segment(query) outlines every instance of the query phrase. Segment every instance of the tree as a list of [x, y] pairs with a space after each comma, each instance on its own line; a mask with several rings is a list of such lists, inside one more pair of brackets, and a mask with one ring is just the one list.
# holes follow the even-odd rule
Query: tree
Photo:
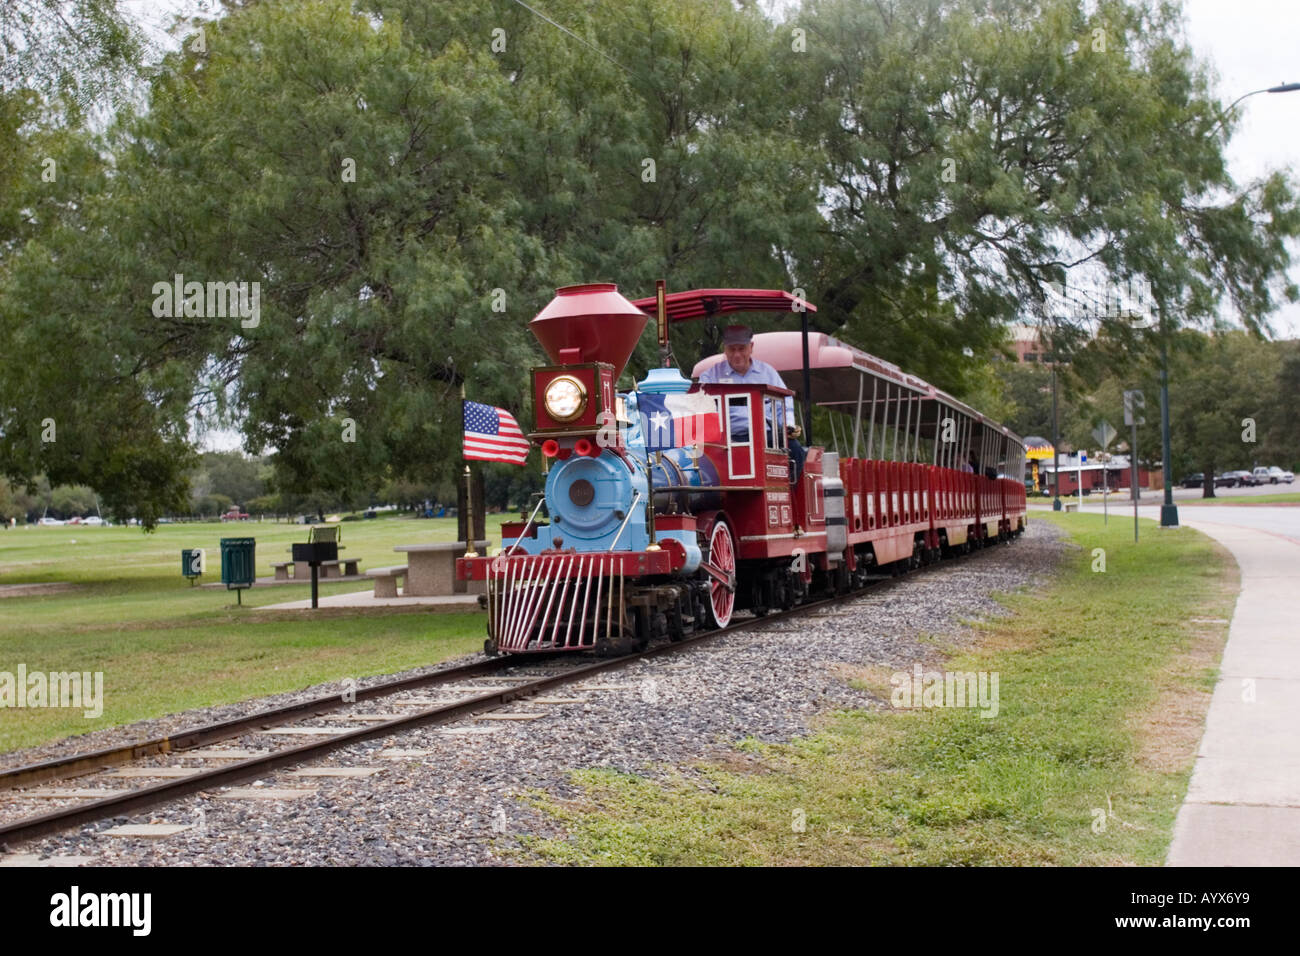
[[[1177, 4], [1067, 0], [809, 0], [790, 20], [808, 33], [807, 58], [788, 57], [794, 101], [807, 103], [798, 125], [808, 139], [827, 144], [823, 184], [830, 215], [812, 286], [821, 290], [820, 323], [842, 324], [852, 337], [961, 395], [964, 366], [941, 343], [965, 344], [986, 354], [1000, 336], [999, 323], [1037, 307], [1045, 316], [1051, 288], [1066, 289], [1089, 269], [1098, 283], [1115, 285], [1141, 275], [1169, 321], [1194, 321], [1212, 316], [1225, 293], [1249, 327], [1259, 326], [1276, 304], [1276, 285], [1285, 300], [1295, 301], [1284, 243], [1300, 226], [1292, 186], [1281, 173], [1239, 188], [1228, 176], [1222, 151], [1235, 119], [1214, 130], [1223, 108], [1210, 91], [1206, 72], [1182, 39]], [[1116, 335], [1136, 336], [1123, 322], [1107, 317]]]
[[74, 122], [95, 103], [109, 103], [121, 97], [136, 73], [146, 47], [143, 36], [117, 0], [7, 0], [0, 8], [0, 37], [4, 55], [0, 59], [0, 97], [23, 87], [64, 105]]
[[8, 523], [11, 519], [26, 522], [32, 513], [38, 509], [37, 499], [19, 487], [14, 486], [4, 478], [0, 477], [0, 523]]
[[[1276, 399], [1284, 385], [1284, 357], [1294, 354], [1293, 343], [1273, 343], [1239, 329], [1208, 334], [1186, 329], [1175, 338], [1170, 370], [1171, 468], [1175, 476], [1198, 470], [1209, 477], [1203, 496], [1214, 497], [1213, 476], [1224, 471], [1252, 467], [1281, 444], [1276, 429], [1287, 416]], [[1077, 352], [1072, 367], [1058, 372], [1063, 384], [1058, 410], [1063, 449], [1097, 448], [1091, 431], [1104, 419], [1119, 431], [1116, 448], [1127, 443], [1129, 432], [1123, 425], [1123, 390], [1140, 388], [1147, 398], [1146, 422], [1139, 430], [1139, 448], [1145, 461], [1159, 460], [1161, 446], [1158, 388], [1158, 363], [1155, 356], [1144, 356], [1138, 361], [1106, 363], [1098, 357], [1109, 353], [1113, 345], [1102, 337]], [[1015, 406], [1005, 422], [1019, 432], [1051, 436], [1050, 369], [1036, 364], [1008, 365], [998, 371]]]
[[1293, 406], [1295, 396], [1300, 395], [1300, 342], [1293, 340], [1279, 343], [1278, 370], [1277, 376], [1267, 396], [1266, 424], [1262, 424], [1260, 452], [1261, 463], [1277, 463], [1289, 470], [1300, 470], [1300, 416], [1296, 415]]
[[1175, 463], [1204, 473], [1203, 497], [1215, 497], [1214, 476], [1224, 471], [1252, 467], [1256, 462], [1260, 428], [1278, 399], [1272, 388], [1281, 365], [1277, 348], [1242, 331], [1235, 331], [1200, 337], [1171, 365], [1170, 382], [1171, 437], [1175, 451]]
[[[630, 0], [622, 5], [551, 0], [546, 12], [567, 34], [517, 3], [431, 4], [421, 0], [238, 2], [154, 70], [145, 106], [123, 112], [103, 139], [70, 129], [36, 130], [17, 104], [0, 121], [21, 131], [22, 169], [57, 145], [66, 176], [26, 192], [0, 270], [0, 459], [16, 480], [44, 471], [56, 483], [94, 482], [106, 501], [145, 519], [183, 506], [195, 457], [190, 420], [240, 427], [248, 450], [273, 448], [274, 492], [325, 507], [362, 500], [383, 483], [454, 484], [461, 427], [460, 394], [504, 406], [528, 423], [527, 368], [542, 358], [525, 325], [558, 284], [613, 278], [634, 296], [665, 275], [674, 289], [727, 284], [802, 289], [823, 308], [812, 321], [956, 393], [996, 407], [1002, 396], [981, 360], [1001, 348], [1001, 322], [1028, 306], [1046, 315], [1048, 290], [1090, 268], [1107, 281], [1145, 276], [1167, 326], [1154, 332], [1107, 320], [1112, 339], [1137, 351], [1212, 313], [1226, 294], [1249, 325], [1297, 291], [1281, 281], [1300, 221], [1290, 183], [1279, 175], [1240, 187], [1226, 176], [1222, 148], [1232, 128], [1178, 29], [1176, 6], [1119, 0], [810, 0], [780, 25], [725, 0]], [[707, 321], [674, 332], [683, 364], [715, 347]], [[213, 308], [210, 294], [243, 283], [246, 311]], [[657, 360], [652, 333], [646, 332], [623, 384]], [[176, 275], [202, 285], [195, 297], [170, 293]], [[759, 327], [790, 326], [792, 316], [770, 316]]]
[[265, 489], [261, 462], [236, 451], [205, 453], [201, 458], [201, 470], [204, 476], [205, 493], [219, 494], [236, 503], [245, 503], [263, 494]]
[[93, 489], [85, 486], [72, 486], [64, 485], [53, 488], [49, 507], [62, 518], [85, 515], [94, 512], [97, 506], [97, 499]]

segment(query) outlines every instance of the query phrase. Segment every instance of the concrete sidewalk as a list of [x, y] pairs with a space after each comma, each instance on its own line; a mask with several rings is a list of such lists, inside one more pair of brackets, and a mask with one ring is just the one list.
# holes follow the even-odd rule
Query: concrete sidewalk
[[[440, 596], [401, 596], [390, 598], [379, 598], [370, 590], [318, 597], [318, 608], [356, 608], [409, 607], [424, 606], [452, 610], [479, 610], [478, 594], [460, 594]], [[309, 598], [301, 600], [264, 606], [257, 609], [263, 611], [276, 610], [311, 610], [311, 602]]]
[[1233, 553], [1241, 570], [1242, 584], [1187, 796], [1177, 816], [1167, 866], [1300, 866], [1300, 540], [1267, 531], [1199, 520], [1188, 509], [1180, 510], [1181, 522], [1216, 539]]

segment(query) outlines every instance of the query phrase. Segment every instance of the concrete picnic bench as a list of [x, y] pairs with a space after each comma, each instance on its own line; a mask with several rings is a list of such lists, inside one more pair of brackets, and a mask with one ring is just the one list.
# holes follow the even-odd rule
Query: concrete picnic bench
[[398, 590], [397, 583], [398, 579], [406, 576], [408, 566], [402, 565], [368, 570], [365, 575], [374, 579], [374, 597], [379, 598], [398, 598]]
[[[382, 575], [366, 572], [376, 579], [376, 596], [395, 596], [395, 578], [404, 574], [406, 583], [402, 596], [443, 596], [458, 593], [480, 593], [486, 591], [485, 582], [456, 581], [455, 560], [464, 555], [466, 548], [465, 541], [458, 542], [394, 546], [393, 550], [407, 554], [407, 565], [403, 568], [382, 569], [389, 574]], [[476, 549], [479, 554], [486, 554], [489, 544], [487, 540], [476, 541]], [[387, 585], [390, 579], [393, 593], [380, 594], [381, 580]], [[393, 575], [394, 570], [403, 572]]]

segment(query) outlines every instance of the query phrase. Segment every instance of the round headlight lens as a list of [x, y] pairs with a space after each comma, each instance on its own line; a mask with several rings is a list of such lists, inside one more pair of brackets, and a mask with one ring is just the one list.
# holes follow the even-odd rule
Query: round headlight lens
[[585, 409], [587, 400], [586, 391], [581, 382], [570, 376], [561, 376], [548, 384], [545, 391], [545, 407], [550, 416], [558, 421], [567, 422], [579, 417]]

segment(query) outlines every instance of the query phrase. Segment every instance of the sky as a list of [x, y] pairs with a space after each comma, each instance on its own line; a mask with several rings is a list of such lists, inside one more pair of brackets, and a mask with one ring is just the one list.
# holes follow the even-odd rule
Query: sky
[[[1183, 0], [1190, 45], [1213, 64], [1219, 76], [1218, 90], [1225, 104], [1247, 92], [1288, 82], [1300, 82], [1300, 2], [1296, 0]], [[1282, 94], [1260, 94], [1242, 101], [1234, 111], [1240, 123], [1228, 147], [1229, 170], [1239, 184], [1279, 169], [1289, 170], [1292, 176], [1300, 179], [1300, 91]], [[1269, 319], [1278, 337], [1300, 338], [1300, 304], [1285, 306]], [[1292, 281], [1300, 286], [1300, 245], [1292, 245], [1292, 258], [1298, 262], [1290, 271]]]
[[[1209, 61], [1217, 74], [1219, 97], [1226, 104], [1247, 92], [1287, 82], [1300, 82], [1300, 0], [1183, 0], [1188, 41], [1201, 57]], [[1300, 91], [1284, 94], [1262, 94], [1248, 98], [1235, 108], [1239, 126], [1228, 148], [1229, 170], [1239, 185], [1283, 168], [1300, 181]], [[162, 39], [159, 31], [174, 10], [197, 10], [199, 0], [126, 0], [127, 9], [134, 10], [156, 39]], [[1300, 337], [1300, 304], [1283, 306], [1269, 320], [1276, 336], [1284, 338]], [[231, 435], [220, 433], [208, 437], [207, 447], [229, 448], [237, 444]], [[1293, 282], [1300, 286], [1300, 243], [1291, 248], [1296, 263], [1290, 273]], [[764, 0], [764, 9], [783, 6], [782, 0]], [[532, 5], [546, 13], [546, 0], [535, 0]]]

